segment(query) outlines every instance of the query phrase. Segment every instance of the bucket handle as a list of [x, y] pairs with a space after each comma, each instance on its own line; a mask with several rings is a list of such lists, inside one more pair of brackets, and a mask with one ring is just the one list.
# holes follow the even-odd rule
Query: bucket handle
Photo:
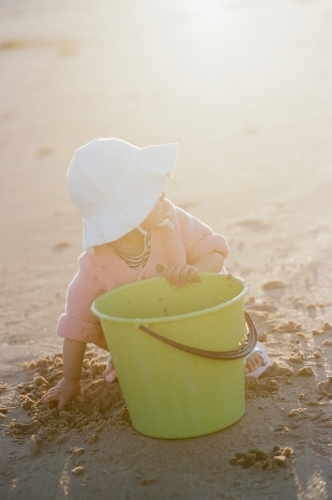
[[138, 326], [141, 330], [155, 338], [169, 345], [186, 352], [202, 357], [218, 360], [231, 360], [243, 358], [251, 353], [257, 342], [257, 332], [254, 323], [249, 314], [245, 310], [244, 315], [246, 324], [250, 335], [248, 339], [238, 350], [230, 351], [221, 351], [223, 352], [205, 350], [196, 348], [179, 343], [162, 336], [142, 325]]

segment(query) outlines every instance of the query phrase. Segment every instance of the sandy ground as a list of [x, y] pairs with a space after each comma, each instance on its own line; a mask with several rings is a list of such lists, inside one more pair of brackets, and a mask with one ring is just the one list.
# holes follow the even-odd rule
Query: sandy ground
[[[331, 446], [332, 414], [332, 377], [331, 218], [332, 152], [330, 134], [332, 123], [332, 7], [329, 0], [248, 0], [164, 1], [52, 0], [0, 0], [0, 54], [1, 100], [0, 120], [1, 188], [0, 417], [1, 435], [0, 466], [0, 499], [205, 499], [324, 500], [332, 498]], [[227, 271], [246, 279], [251, 286], [246, 306], [271, 357], [272, 366], [258, 382], [247, 384], [245, 417], [224, 431], [195, 439], [168, 441], [148, 438], [133, 430], [118, 384], [106, 385], [99, 379], [106, 358], [100, 350], [90, 350], [86, 357], [84, 381], [88, 402], [81, 406], [71, 405], [63, 415], [38, 403], [41, 394], [61, 375], [61, 341], [53, 334], [58, 316], [63, 310], [67, 285], [77, 270], [77, 257], [82, 252], [80, 216], [72, 207], [65, 192], [65, 174], [74, 150], [91, 139], [113, 135], [140, 145], [178, 141], [180, 151], [175, 175], [168, 183], [167, 196], [226, 236], [231, 248]]]

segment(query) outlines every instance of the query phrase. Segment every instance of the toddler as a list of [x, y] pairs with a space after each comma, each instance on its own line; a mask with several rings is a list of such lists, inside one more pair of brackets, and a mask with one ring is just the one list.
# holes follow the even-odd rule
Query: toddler
[[[188, 282], [199, 280], [198, 272], [225, 272], [224, 262], [229, 252], [225, 237], [213, 233], [209, 227], [166, 199], [163, 189], [166, 178], [172, 175], [177, 155], [177, 144], [156, 145], [139, 148], [117, 138], [95, 139], [75, 152], [67, 175], [67, 188], [71, 200], [83, 217], [84, 236], [83, 240], [85, 252], [79, 257], [79, 270], [68, 288], [65, 314], [60, 316], [56, 333], [63, 338], [63, 376], [60, 382], [43, 396], [43, 402], [58, 401], [58, 410], [64, 409], [67, 403], [74, 398], [83, 403], [84, 397], [81, 393], [80, 379], [85, 351], [87, 343], [93, 343], [101, 348], [108, 350], [99, 320], [91, 311], [91, 305], [98, 296], [112, 289], [141, 279], [163, 276], [176, 286], [183, 286]], [[246, 374], [255, 376], [264, 369], [267, 363], [266, 353], [261, 346], [253, 351], [246, 360]], [[117, 375], [111, 364], [103, 375], [106, 380], [111, 382]]]

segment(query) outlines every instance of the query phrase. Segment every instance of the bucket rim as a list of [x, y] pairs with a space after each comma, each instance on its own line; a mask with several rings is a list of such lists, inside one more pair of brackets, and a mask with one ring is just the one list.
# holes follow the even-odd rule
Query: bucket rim
[[[227, 301], [212, 307], [193, 312], [170, 316], [156, 317], [144, 317], [128, 318], [113, 316], [100, 312], [97, 308], [97, 303], [113, 293], [117, 290], [128, 288], [140, 284], [141, 281], [134, 282], [118, 287], [99, 296], [93, 303], [90, 310], [100, 319], [111, 321], [118, 323], [127, 323], [141, 325], [139, 324], [162, 323], [182, 320], [212, 313], [228, 307], [241, 300], [247, 293], [249, 289], [248, 283], [243, 279], [233, 275], [230, 276], [243, 285], [242, 291], [235, 297]], [[225, 276], [225, 278], [230, 275], [225, 275], [218, 273], [213, 273], [201, 272], [199, 276], [209, 276], [214, 275]], [[167, 279], [164, 277], [154, 277], [145, 279], [144, 282], [149, 282]]]

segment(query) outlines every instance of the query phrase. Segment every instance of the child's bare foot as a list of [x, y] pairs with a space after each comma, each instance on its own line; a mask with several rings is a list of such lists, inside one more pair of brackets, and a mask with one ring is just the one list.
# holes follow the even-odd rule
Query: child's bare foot
[[103, 377], [105, 381], [110, 383], [114, 381], [117, 377], [117, 375], [113, 365], [111, 362], [110, 358], [109, 361], [105, 371], [102, 374]]
[[245, 374], [247, 374], [254, 371], [262, 366], [265, 362], [264, 358], [261, 352], [259, 351], [254, 351], [246, 360], [245, 370]]

